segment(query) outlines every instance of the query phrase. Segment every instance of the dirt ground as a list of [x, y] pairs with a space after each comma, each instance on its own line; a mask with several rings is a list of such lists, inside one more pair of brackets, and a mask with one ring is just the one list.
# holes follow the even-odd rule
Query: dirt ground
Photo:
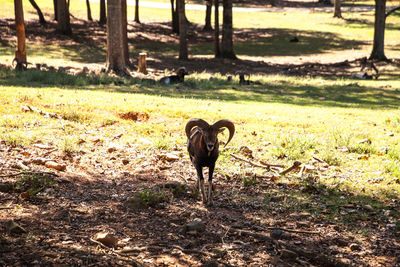
[[[349, 225], [325, 220], [320, 215], [289, 209], [285, 194], [274, 194], [270, 192], [302, 190], [299, 184], [276, 183], [267, 178], [253, 186], [245, 186], [241, 180], [216, 174], [214, 205], [205, 207], [193, 190], [196, 179], [195, 172], [189, 161], [184, 147], [175, 149], [174, 157], [170, 158], [155, 151], [141, 151], [129, 146], [110, 151], [100, 142], [93, 142], [93, 149], [70, 155], [55, 149], [38, 146], [26, 147], [16, 147], [0, 142], [0, 265], [7, 266], [246, 266], [400, 266], [400, 234], [391, 228], [385, 218], [372, 211], [369, 218], [359, 218], [354, 221], [370, 234], [364, 236]], [[193, 59], [184, 63], [190, 71], [232, 73], [232, 69], [264, 74], [277, 73], [299, 75], [349, 75], [348, 70], [359, 68], [359, 61], [325, 64], [311, 63], [307, 65], [275, 64], [247, 60], [231, 61], [200, 59]], [[73, 43], [92, 42], [96, 44], [105, 42], [104, 28], [93, 23], [88, 25], [100, 31], [97, 39], [90, 40], [86, 23], [74, 25], [74, 35], [72, 39], [55, 35], [53, 27], [28, 27], [28, 38], [35, 38], [38, 43], [58, 42]], [[174, 69], [182, 63], [175, 58], [166, 57], [148, 61], [149, 67], [161, 73], [165, 68]], [[3, 44], [9, 45], [13, 39], [10, 23], [1, 19], [0, 28]], [[55, 171], [43, 165], [39, 158], [51, 159], [67, 167], [65, 171]], [[133, 33], [135, 27], [147, 28], [148, 36], [162, 35], [170, 39], [166, 28], [160, 34], [153, 31], [159, 24], [130, 26]], [[20, 179], [28, 176], [38, 179], [44, 177], [53, 183], [36, 185]], [[400, 207], [399, 201], [388, 202], [389, 212], [396, 212]], [[349, 213], [362, 208], [355, 205], [343, 207], [343, 212]], [[106, 240], [99, 241], [98, 233], [108, 233]], [[29, 167], [25, 176], [21, 176], [20, 169]], [[317, 191], [312, 205], [319, 205]], [[212, 38], [205, 32], [199, 40]], [[144, 42], [132, 35], [132, 42]], [[269, 201], [265, 201], [265, 193], [271, 194]], [[138, 158], [143, 159], [139, 165], [135, 163]], [[38, 192], [28, 191], [35, 186]]]
[[[222, 176], [218, 172], [213, 179], [216, 183], [213, 206], [205, 206], [195, 192], [195, 172], [189, 161], [184, 148], [176, 148], [172, 156], [154, 151], [141, 151], [129, 146], [113, 150], [96, 140], [86, 140], [93, 143], [93, 148], [72, 154], [66, 154], [46, 145], [38, 144], [28, 147], [14, 147], [2, 142], [0, 146], [0, 266], [41, 266], [56, 265], [79, 266], [254, 266], [398, 266], [400, 254], [399, 234], [385, 226], [387, 220], [372, 210], [369, 218], [357, 218], [354, 223], [359, 224], [369, 235], [364, 237], [354, 232], [354, 225], [326, 221], [321, 215], [290, 209], [284, 192], [304, 189], [297, 183], [276, 183], [266, 177], [258, 177], [263, 181], [247, 187], [239, 178]], [[46, 177], [53, 183], [35, 185], [25, 178], [29, 177]], [[43, 163], [50, 160], [67, 167], [65, 171], [56, 171]], [[107, 240], [99, 242], [95, 235], [108, 232]], [[343, 207], [343, 212], [351, 212], [362, 207], [352, 206]], [[398, 202], [388, 204], [394, 212], [400, 206]], [[20, 175], [21, 168], [26, 168], [25, 175]], [[264, 200], [266, 193], [270, 195], [269, 201]], [[138, 158], [143, 159], [140, 164], [135, 163]], [[34, 187], [40, 188], [34, 192], [30, 189]], [[316, 200], [320, 193], [316, 192]], [[317, 200], [313, 205], [319, 205]]]

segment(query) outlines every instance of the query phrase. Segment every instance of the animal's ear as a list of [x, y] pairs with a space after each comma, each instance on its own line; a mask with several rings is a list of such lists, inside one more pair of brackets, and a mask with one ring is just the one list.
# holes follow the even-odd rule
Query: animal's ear
[[218, 130], [218, 134], [223, 132], [225, 129], [226, 128], [221, 128]]

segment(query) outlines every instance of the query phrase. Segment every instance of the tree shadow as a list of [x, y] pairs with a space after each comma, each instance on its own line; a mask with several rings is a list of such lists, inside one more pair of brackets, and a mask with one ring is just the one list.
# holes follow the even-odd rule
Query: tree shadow
[[[316, 54], [331, 50], [344, 50], [364, 46], [365, 42], [343, 39], [336, 34], [318, 31], [303, 31], [287, 29], [260, 29], [251, 28], [235, 30], [235, 50], [238, 55], [249, 56], [275, 56]], [[105, 27], [99, 25], [95, 22], [88, 22], [74, 19], [73, 30], [73, 35], [69, 36], [58, 34], [55, 29], [57, 25], [51, 21], [44, 27], [37, 22], [28, 22], [26, 26], [26, 32], [28, 40], [27, 48], [30, 54], [41, 56], [49, 54], [60, 54], [60, 57], [73, 61], [85, 63], [98, 63], [105, 62], [106, 48], [106, 36]], [[156, 23], [142, 24], [130, 23], [128, 29], [128, 40], [133, 59], [140, 52], [145, 51], [154, 56], [175, 56], [178, 52], [178, 36], [171, 34], [170, 23]], [[201, 25], [193, 24], [188, 35], [191, 55], [196, 56], [213, 55], [213, 34], [201, 31]], [[15, 40], [13, 31], [15, 27], [11, 20], [3, 19], [0, 23], [0, 31], [3, 37], [1, 43], [4, 48], [11, 49]], [[298, 38], [300, 42], [289, 42], [294, 37]]]
[[[186, 265], [197, 265], [209, 261], [226, 264], [234, 257], [237, 261], [251, 264], [255, 259], [251, 256], [260, 253], [264, 254], [263, 260], [256, 260], [261, 264], [270, 264], [282, 249], [273, 242], [235, 233], [228, 229], [239, 229], [267, 235], [274, 229], [285, 229], [294, 230], [289, 241], [300, 249], [335, 258], [339, 245], [343, 258], [348, 258], [358, 265], [367, 265], [367, 260], [364, 254], [359, 254], [348, 249], [351, 243], [362, 242], [362, 246], [373, 251], [373, 257], [397, 257], [400, 248], [392, 231], [386, 228], [387, 221], [396, 214], [399, 203], [384, 203], [370, 197], [353, 195], [341, 190], [329, 187], [320, 181], [293, 183], [273, 183], [260, 180], [250, 187], [241, 187], [241, 181], [236, 179], [228, 181], [222, 178], [217, 183], [217, 192], [213, 206], [206, 208], [195, 198], [188, 196], [172, 199], [153, 208], [143, 208], [136, 210], [127, 209], [124, 203], [129, 197], [147, 188], [153, 188], [165, 184], [173, 176], [142, 170], [141, 174], [136, 173], [123, 177], [111, 177], [97, 174], [87, 177], [82, 177], [71, 174], [58, 180], [54, 190], [49, 190], [37, 199], [19, 203], [13, 192], [8, 194], [8, 200], [0, 199], [0, 204], [20, 205], [24, 212], [25, 217], [14, 213], [0, 219], [0, 251], [2, 255], [0, 263], [5, 265], [26, 264], [56, 265], [60, 264], [77, 265], [134, 265], [144, 260], [155, 265], [161, 264], [158, 259]], [[124, 245], [133, 248], [130, 254], [121, 253], [93, 242], [91, 238], [95, 233], [109, 231], [119, 240], [127, 240]], [[27, 234], [15, 235], [7, 233], [5, 225], [9, 219], [14, 219], [27, 230]], [[206, 226], [204, 232], [182, 232], [183, 226], [199, 217]], [[309, 231], [316, 230], [325, 234], [310, 236], [295, 232], [305, 228]], [[361, 234], [375, 237], [360, 241], [349, 238]], [[324, 266], [311, 257], [306, 260], [318, 266]], [[386, 192], [391, 196], [394, 192]], [[289, 259], [281, 258], [284, 262]]]

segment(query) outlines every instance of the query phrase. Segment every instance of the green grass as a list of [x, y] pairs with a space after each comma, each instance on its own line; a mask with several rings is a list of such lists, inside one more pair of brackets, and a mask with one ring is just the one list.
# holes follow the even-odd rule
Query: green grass
[[[285, 87], [285, 92], [280, 93], [278, 98], [268, 90], [268, 82], [263, 91], [254, 94], [254, 88], [245, 86], [232, 89], [230, 85], [218, 82], [214, 84], [215, 88], [203, 89], [201, 85], [195, 89], [158, 86], [137, 90], [135, 84], [121, 87], [109, 86], [80, 88], [74, 85], [63, 89], [56, 86], [36, 88], [1, 86], [0, 91], [2, 96], [0, 108], [0, 138], [10, 144], [27, 146], [33, 142], [38, 141], [51, 144], [68, 153], [72, 153], [78, 149], [88, 149], [92, 144], [84, 143], [78, 147], [77, 139], [106, 138], [124, 131], [124, 136], [120, 141], [122, 146], [129, 143], [138, 144], [140, 149], [146, 150], [150, 145], [142, 139], [149, 140], [151, 149], [171, 151], [175, 146], [185, 148], [184, 125], [189, 118], [200, 117], [212, 122], [222, 118], [228, 118], [234, 121], [237, 126], [236, 134], [229, 147], [232, 151], [246, 145], [254, 151], [256, 158], [271, 162], [281, 162], [286, 165], [291, 164], [292, 160], [309, 161], [314, 156], [322, 159], [341, 170], [340, 176], [348, 177], [338, 183], [335, 168], [323, 175], [320, 181], [325, 187], [339, 187], [356, 195], [366, 195], [384, 199], [394, 197], [400, 189], [399, 184], [388, 182], [399, 176], [398, 155], [397, 151], [400, 140], [398, 133], [391, 136], [385, 133], [395, 131], [398, 127], [395, 119], [400, 117], [398, 109], [399, 102], [398, 98], [391, 97], [390, 104], [385, 105], [385, 100], [364, 102], [361, 96], [355, 97], [351, 103], [338, 100], [329, 102], [315, 98], [309, 99], [301, 94], [298, 98], [302, 100], [288, 101], [283, 99], [290, 98], [297, 87], [309, 85], [308, 90], [318, 90], [312, 86], [321, 83], [323, 79], [291, 78], [275, 76], [270, 77], [265, 76], [263, 81], [272, 80], [277, 84], [290, 82], [293, 87]], [[19, 111], [21, 105], [30, 105], [43, 111], [56, 113], [64, 117], [62, 121]], [[150, 115], [149, 121], [142, 123], [121, 119], [118, 114], [131, 111], [144, 112]], [[217, 172], [221, 171], [231, 177], [238, 170], [228, 156], [221, 155], [220, 163], [217, 167]], [[352, 91], [356, 87], [341, 85], [347, 95], [358, 94], [358, 90]], [[88, 128], [95, 129], [100, 126], [102, 130], [100, 137], [95, 133], [86, 133]], [[333, 88], [346, 81], [323, 81], [329, 83]], [[253, 181], [246, 176], [243, 183], [250, 185]], [[372, 143], [357, 143], [368, 137]], [[388, 153], [381, 153], [380, 147], [388, 147]], [[380, 182], [367, 182], [380, 176]], [[199, 80], [206, 78], [206, 74], [198, 74]], [[222, 134], [220, 140], [226, 140], [226, 134]], [[272, 142], [271, 146], [262, 146], [267, 142]], [[345, 146], [349, 151], [340, 150]], [[389, 123], [387, 118], [393, 118]]]

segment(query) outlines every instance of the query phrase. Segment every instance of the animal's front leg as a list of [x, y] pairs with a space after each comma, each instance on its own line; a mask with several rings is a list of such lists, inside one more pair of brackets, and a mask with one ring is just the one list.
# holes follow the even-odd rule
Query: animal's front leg
[[204, 184], [204, 179], [202, 169], [201, 167], [196, 167], [196, 168], [198, 179], [197, 183], [200, 185], [200, 190], [202, 195], [202, 199], [203, 203], [206, 203], [207, 201], [205, 193]]
[[215, 164], [211, 164], [213, 165], [210, 165], [209, 170], [208, 187], [208, 204], [212, 204], [212, 193], [213, 189], [212, 178], [215, 166]]

